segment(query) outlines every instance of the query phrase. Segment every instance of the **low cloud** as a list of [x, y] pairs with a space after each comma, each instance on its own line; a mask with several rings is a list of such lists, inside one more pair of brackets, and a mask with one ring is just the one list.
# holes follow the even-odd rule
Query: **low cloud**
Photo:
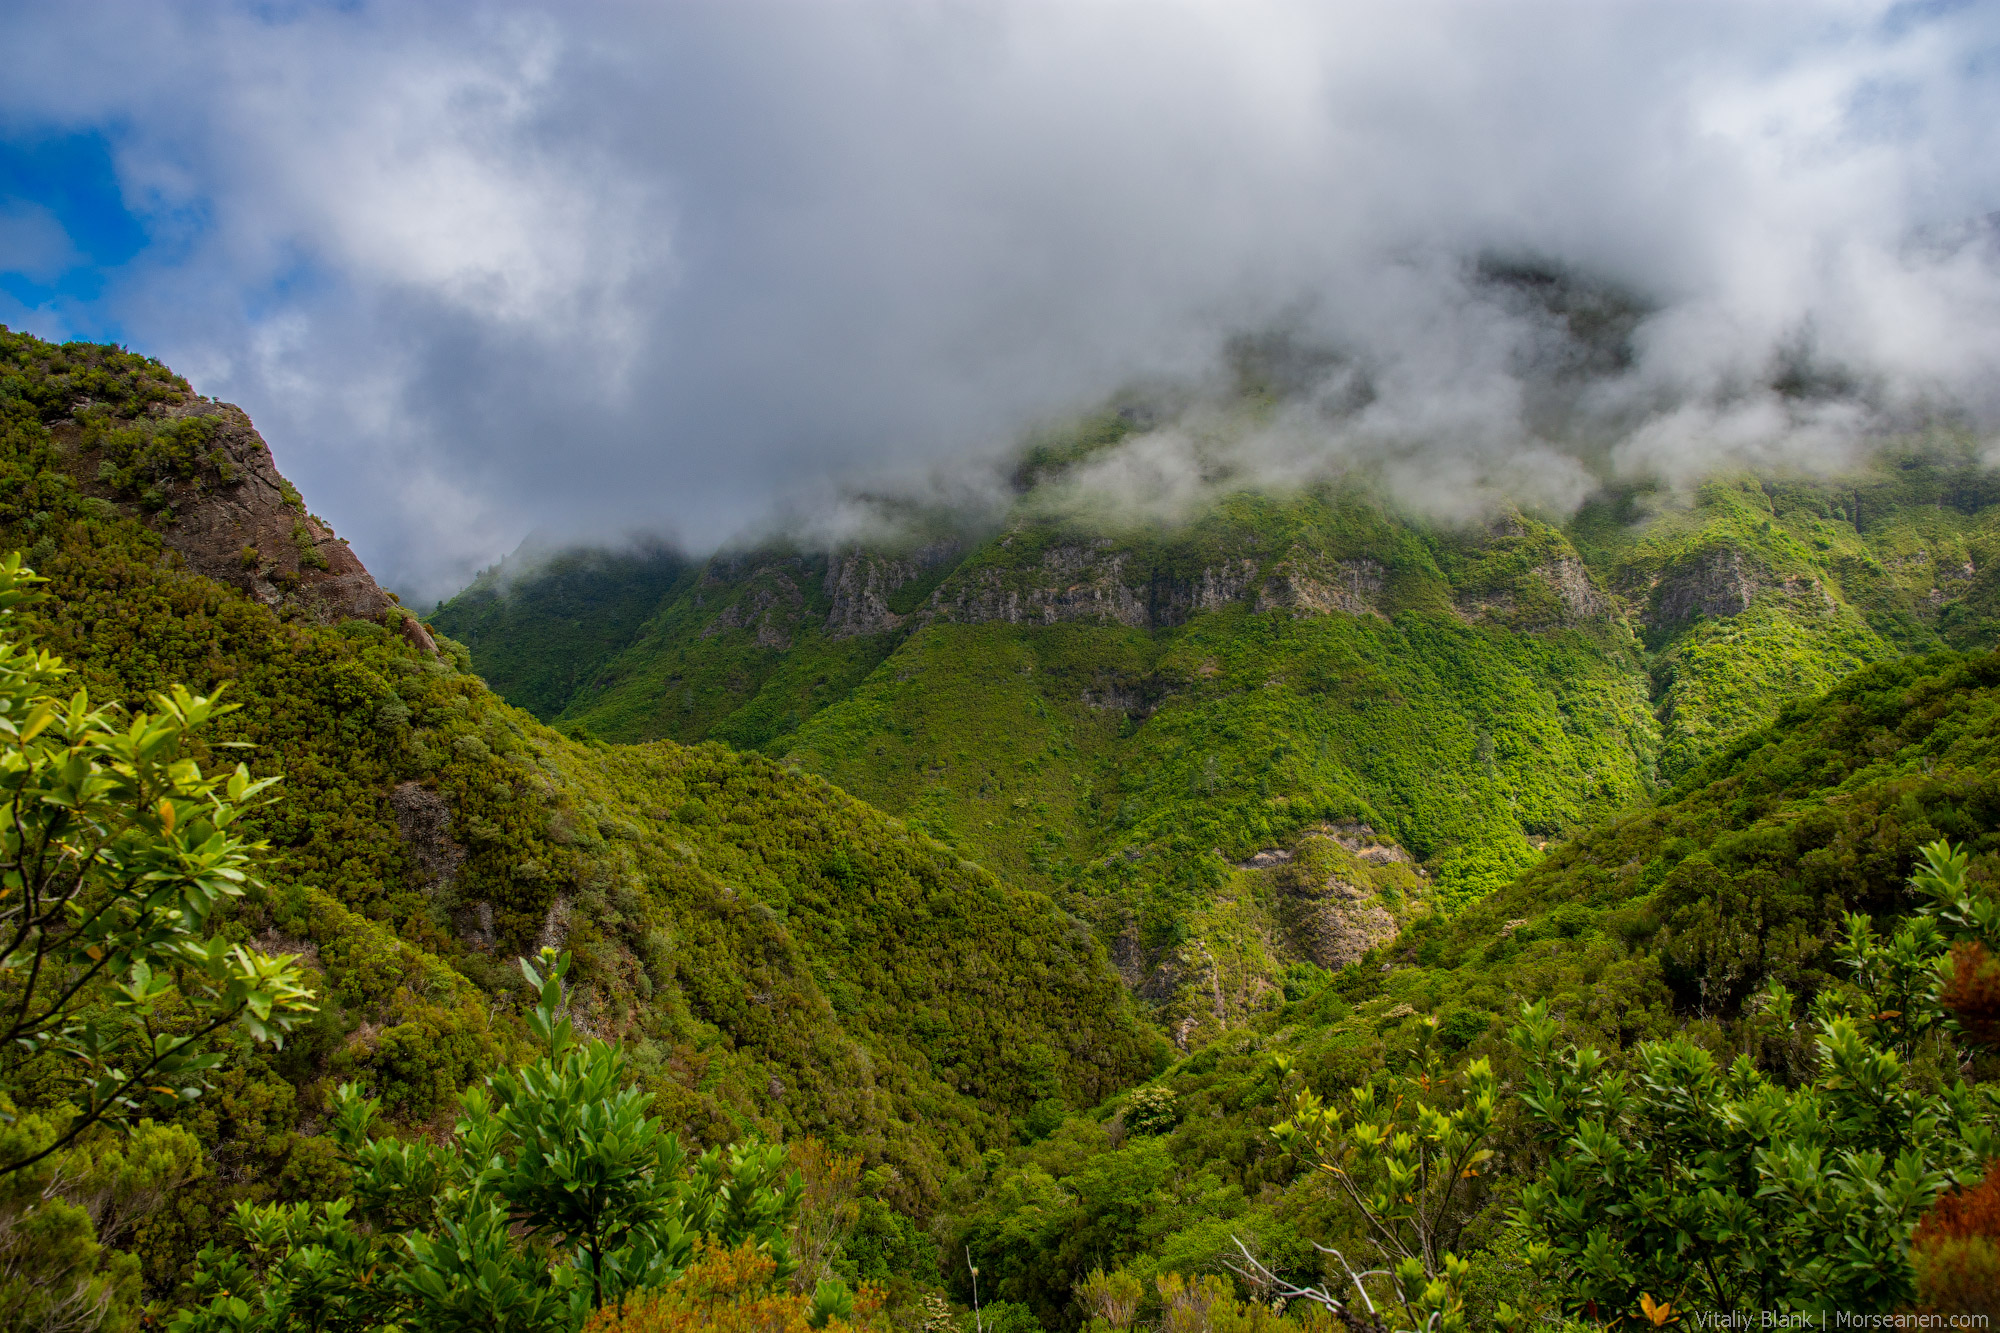
[[48, 209], [30, 201], [17, 199], [0, 203], [0, 255], [6, 256], [7, 269], [35, 282], [46, 283], [60, 276], [80, 262], [81, 257], [61, 223]]
[[[856, 531], [881, 505], [822, 496], [900, 489], [965, 504], [1019, 434], [1132, 384], [1214, 385], [1229, 376], [1231, 338], [1275, 331], [1300, 352], [1278, 410], [1250, 426], [1185, 407], [1072, 481], [1166, 515], [1225, 473], [1280, 485], [1364, 461], [1404, 494], [1448, 515], [1505, 497], [1560, 509], [1609, 467], [1684, 479], [1739, 462], [1827, 467], [1909, 422], [1950, 418], [1987, 435], [2000, 423], [2000, 152], [2000, 16], [1989, 6], [1934, 4], [1331, 4], [1268, 0], [1165, 4], [922, 3], [429, 6], [128, 3], [35, 10], [9, 19], [13, 77], [0, 93], [0, 136], [20, 142], [96, 129], [113, 143], [121, 190], [152, 239], [89, 303], [0, 301], [0, 320], [50, 335], [107, 325], [253, 413], [289, 473], [385, 579], [419, 597], [447, 592], [525, 535], [669, 530], [702, 547], [785, 513], [798, 534]], [[30, 199], [3, 205], [38, 246], [7, 244], [0, 269], [57, 264]], [[1574, 284], [1553, 310], [1547, 276]]]

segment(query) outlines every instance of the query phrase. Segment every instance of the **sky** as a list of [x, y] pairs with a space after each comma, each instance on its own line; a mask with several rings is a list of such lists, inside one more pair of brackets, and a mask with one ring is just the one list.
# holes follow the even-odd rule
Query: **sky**
[[[1235, 443], [1236, 478], [1279, 486], [1368, 460], [1412, 503], [1457, 516], [1500, 497], [1562, 509], [1610, 468], [1682, 482], [1733, 464], [1835, 467], [1889, 432], [1943, 418], [1992, 440], [2000, 409], [2000, 5], [1777, 0], [1404, 3], [1271, 0], [731, 0], [518, 4], [0, 2], [10, 77], [0, 84], [0, 323], [47, 337], [120, 341], [250, 411], [284, 470], [386, 584], [417, 600], [447, 595], [534, 530], [556, 540], [661, 533], [699, 549], [768, 526], [839, 535], [839, 493], [875, 487], [974, 492], [1025, 430], [1088, 408], [1129, 384], [1209, 384], [1231, 337], [1279, 330], [1316, 353], [1292, 406]], [[1078, 482], [1114, 502], [1168, 515], [1197, 498], [1227, 424], [1192, 411], [1141, 435]], [[1627, 359], [1566, 379], [1561, 329], [1490, 276], [1495, 259], [1576, 274], [1637, 310]], [[1810, 365], [1812, 394], [1775, 393], [1778, 366]]]

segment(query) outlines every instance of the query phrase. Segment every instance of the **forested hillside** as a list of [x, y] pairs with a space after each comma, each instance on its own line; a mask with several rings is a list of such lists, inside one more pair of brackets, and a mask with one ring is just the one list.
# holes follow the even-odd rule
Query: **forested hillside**
[[546, 721], [555, 717], [580, 688], [597, 676], [612, 655], [627, 647], [663, 603], [668, 602], [699, 573], [699, 565], [670, 548], [617, 551], [577, 550], [540, 551], [531, 546], [484, 573], [430, 619], [434, 627], [474, 652], [481, 677], [507, 701]]
[[[1015, 511], [996, 534], [817, 553], [774, 549], [718, 554], [565, 703], [558, 726], [614, 740], [710, 737], [784, 757], [921, 826], [1089, 920], [1159, 1019], [1177, 1033], [1209, 1033], [1274, 995], [1286, 968], [1330, 961], [1285, 924], [1292, 911], [1243, 868], [1260, 853], [1289, 857], [1321, 829], [1362, 824], [1422, 867], [1417, 893], [1326, 905], [1345, 933], [1475, 901], [1531, 863], [1537, 851], [1670, 785], [1723, 746], [1862, 666], [1916, 652], [1993, 643], [2000, 489], [1964, 440], [1946, 433], [1908, 443], [1844, 478], [1724, 476], [1686, 493], [1615, 487], [1560, 524], [1512, 511], [1470, 526], [1423, 521], [1388, 504], [1366, 475], [1290, 493], [1228, 493], [1184, 522], [1136, 525], [1078, 502], [1069, 478], [1142, 429], [1130, 412], [1107, 414], [1036, 442], [1017, 469]], [[445, 608], [436, 623], [461, 626], [491, 595], [483, 590]], [[525, 633], [497, 633], [494, 660], [528, 651]]]
[[[1241, 1237], [1275, 1270], [1317, 1269], [1312, 1243], [1368, 1254], [1367, 1225], [1318, 1172], [1270, 1135], [1302, 1085], [1328, 1094], [1424, 1071], [1426, 1057], [1451, 1070], [1488, 1058], [1505, 1086], [1526, 1086], [1524, 1062], [1507, 1037], [1524, 1000], [1542, 1000], [1561, 1019], [1566, 1038], [1614, 1050], [1685, 1035], [1724, 1060], [1738, 1050], [1786, 1084], [1811, 1083], [1818, 1054], [1803, 1014], [1827, 1011], [1849, 984], [1869, 978], [1834, 961], [1853, 911], [1876, 923], [1892, 923], [1922, 902], [1904, 883], [1921, 844], [1948, 836], [1972, 852], [1972, 875], [1990, 884], [2000, 872], [2000, 654], [1942, 654], [1868, 668], [1707, 761], [1657, 806], [1575, 838], [1507, 887], [1450, 920], [1433, 917], [1327, 982], [1178, 1062], [1160, 1078], [955, 1183], [944, 1221], [954, 1246], [967, 1246], [1002, 1298], [1027, 1304], [1051, 1327], [1073, 1317], [1072, 1295], [1091, 1269], [1127, 1267], [1136, 1276], [1225, 1270]], [[1523, 1248], [1506, 1238], [1508, 1214], [1547, 1159], [1519, 1108], [1496, 1127], [1497, 1158], [1470, 1192], [1462, 1246], [1484, 1252], [1470, 1282], [1478, 1327], [1527, 1280]], [[1811, 1005], [1775, 1009], [1767, 988], [1775, 981]], [[2000, 1071], [1990, 1046], [1965, 1071], [1990, 1081]], [[1920, 1047], [1915, 1079], [1933, 1085], [1958, 1071], [1924, 1066]], [[1885, 1035], [1901, 1014], [1871, 1016]]]
[[[119, 866], [240, 804], [267, 851], [185, 849], [163, 876], [255, 870], [200, 949], [142, 967], [151, 917], [58, 977], [0, 959], [0, 995], [19, 1013], [51, 990], [85, 1022], [18, 1040], [0, 1060], [0, 1314], [22, 1326], [249, 1333], [295, 1327], [577, 1330], [711, 1326], [919, 1333], [982, 1329], [1298, 1333], [1381, 1327], [1353, 1305], [1364, 1286], [1394, 1329], [1561, 1328], [1705, 1310], [1983, 1310], [2000, 1268], [1984, 1171], [2000, 1154], [2000, 654], [1939, 648], [1989, 634], [1986, 480], [1947, 440], [1837, 491], [1729, 480], [1645, 517], [1631, 495], [1557, 527], [1515, 512], [1468, 531], [1416, 524], [1355, 487], [1226, 499], [1191, 525], [1107, 535], [1030, 505], [988, 543], [712, 562], [692, 581], [671, 556], [558, 561], [544, 582], [493, 579], [452, 613], [499, 640], [573, 619], [605, 651], [662, 581], [669, 608], [645, 627], [728, 690], [792, 702], [766, 749], [564, 736], [490, 692], [465, 648], [404, 612], [284, 481], [247, 419], [130, 352], [0, 334], [0, 549], [21, 549], [45, 583], [0, 567], [0, 639], [59, 654], [93, 701], [204, 714], [160, 694], [178, 683], [240, 705], [185, 731], [195, 765], [156, 771], [175, 792], [104, 835]], [[120, 746], [75, 704], [30, 697], [55, 668], [7, 656], [0, 699], [9, 781], [54, 784]], [[204, 1051], [121, 1103], [95, 1035], [128, 1020], [155, 1052]], [[200, 975], [227, 964], [275, 979], [208, 1034]], [[29, 838], [58, 800], [14, 820], [9, 884], [44, 884]], [[1035, 458], [1039, 478], [1120, 434], [1108, 426]], [[517, 679], [557, 689], [559, 659], [520, 652]], [[100, 807], [136, 778], [85, 782]]]
[[[260, 892], [226, 926], [232, 937], [305, 958], [320, 1012], [282, 1051], [231, 1044], [218, 1089], [178, 1113], [212, 1166], [174, 1191], [125, 1243], [144, 1258], [147, 1293], [168, 1297], [234, 1202], [336, 1198], [340, 1173], [321, 1134], [333, 1085], [351, 1079], [380, 1099], [393, 1123], [415, 1130], [449, 1123], [457, 1090], [524, 1050], [514, 956], [551, 944], [575, 954], [571, 1011], [588, 1032], [622, 1040], [666, 1120], [698, 1143], [811, 1133], [882, 1171], [884, 1201], [916, 1213], [933, 1207], [948, 1177], [983, 1150], [1011, 1141], [1022, 1118], [1090, 1105], [1150, 1070], [1158, 1040], [1137, 1019], [1096, 941], [1040, 894], [1005, 884], [916, 830], [813, 777], [765, 758], [667, 742], [615, 751], [563, 738], [488, 692], [451, 640], [432, 641], [302, 507], [239, 412], [201, 398], [157, 362], [109, 346], [61, 345], [0, 333], [0, 547], [26, 550], [52, 596], [24, 613], [27, 637], [64, 658], [94, 699], [138, 705], [176, 681], [237, 703], [195, 757], [206, 766], [243, 754], [254, 773], [284, 778], [256, 827], [272, 844]], [[42, 1111], [65, 1094], [50, 1070], [12, 1051], [0, 1056], [0, 1082], [21, 1112]]]

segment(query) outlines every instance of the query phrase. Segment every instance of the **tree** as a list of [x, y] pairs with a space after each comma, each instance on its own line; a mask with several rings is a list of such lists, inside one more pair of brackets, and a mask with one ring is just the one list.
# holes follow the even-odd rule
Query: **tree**
[[615, 1308], [633, 1293], [667, 1286], [681, 1277], [701, 1240], [754, 1253], [767, 1270], [785, 1278], [793, 1271], [786, 1235], [801, 1198], [799, 1178], [785, 1175], [784, 1149], [754, 1143], [710, 1150], [690, 1163], [675, 1136], [645, 1112], [650, 1098], [633, 1087], [621, 1048], [601, 1040], [577, 1041], [561, 988], [571, 960], [544, 950], [539, 970], [524, 958], [520, 968], [539, 1000], [527, 1021], [546, 1053], [520, 1070], [498, 1073], [462, 1095], [452, 1142], [442, 1147], [379, 1135], [380, 1105], [349, 1084], [338, 1089], [331, 1130], [354, 1174], [349, 1196], [328, 1204], [238, 1205], [232, 1222], [245, 1243], [240, 1251], [212, 1245], [203, 1250], [191, 1291], [196, 1301], [173, 1321], [173, 1333], [264, 1333], [281, 1329], [366, 1330], [404, 1325], [445, 1331], [576, 1329], [592, 1311]]
[[[1358, 1271], [1343, 1252], [1315, 1244], [1339, 1263], [1364, 1309], [1351, 1313], [1345, 1295], [1282, 1282], [1243, 1250], [1249, 1273], [1273, 1285], [1283, 1297], [1309, 1299], [1348, 1323], [1391, 1310], [1410, 1327], [1447, 1333], [1466, 1327], [1461, 1290], [1469, 1267], [1454, 1251], [1468, 1213], [1465, 1189], [1494, 1154], [1484, 1146], [1494, 1127], [1498, 1090], [1489, 1062], [1475, 1059], [1458, 1079], [1447, 1078], [1430, 1040], [1437, 1022], [1432, 1018], [1414, 1075], [1394, 1078], [1383, 1092], [1368, 1084], [1352, 1089], [1345, 1110], [1302, 1088], [1295, 1094], [1292, 1117], [1271, 1129], [1275, 1140], [1333, 1180], [1364, 1221], [1369, 1242], [1387, 1266]], [[1441, 1099], [1459, 1081], [1464, 1088], [1456, 1106], [1446, 1109]]]
[[[59, 658], [0, 635], [0, 1046], [17, 1058], [52, 1057], [75, 1104], [54, 1131], [0, 1152], [0, 1176], [20, 1171], [62, 1152], [97, 1123], [127, 1124], [149, 1109], [196, 1098], [224, 1054], [209, 1048], [211, 1037], [232, 1024], [273, 1045], [315, 1007], [293, 960], [242, 948], [215, 933], [219, 908], [257, 885], [251, 864], [266, 845], [242, 834], [238, 825], [276, 778], [253, 781], [241, 763], [226, 774], [204, 775], [185, 752], [196, 735], [232, 707], [177, 686], [128, 718], [116, 705], [92, 705], [85, 690], [60, 699], [52, 692], [68, 671]], [[32, 586], [42, 581], [13, 554], [0, 561], [0, 622], [41, 596]]]
[[[138, 1318], [140, 1261], [113, 1249], [165, 1194], [204, 1173], [200, 1144], [184, 1128], [144, 1122], [127, 1135], [101, 1127], [83, 1136], [66, 1151], [0, 1177], [0, 1327], [76, 1333], [131, 1329]], [[0, 1129], [0, 1149], [21, 1157], [59, 1131], [62, 1118], [26, 1113]]]
[[[1955, 1072], [1964, 1025], [1946, 1004], [1959, 966], [1945, 944], [1955, 935], [1958, 959], [1993, 942], [1991, 895], [1968, 882], [1965, 858], [1942, 840], [1927, 847], [1911, 885], [1929, 900], [1884, 943], [1865, 918], [1850, 915], [1838, 955], [1855, 984], [1822, 992], [1815, 1004], [1817, 1076], [1797, 1089], [1776, 1084], [1745, 1054], [1726, 1066], [1687, 1037], [1640, 1045], [1622, 1073], [1594, 1048], [1557, 1048], [1558, 1025], [1544, 1004], [1528, 1005], [1510, 1037], [1530, 1068], [1522, 1103], [1550, 1160], [1544, 1178], [1524, 1188], [1516, 1220], [1533, 1260], [1554, 1277], [1575, 1309], [1606, 1319], [1630, 1313], [1643, 1300], [1721, 1311], [1758, 1309], [1817, 1315], [1894, 1309], [1916, 1295], [1909, 1254], [1912, 1229], [1942, 1190], [1978, 1180], [1983, 1163], [2000, 1153], [1994, 1092], [1955, 1081], [1928, 1092], [1910, 1075], [1913, 1055]], [[1793, 998], [1774, 984], [1766, 998], [1774, 1021], [1789, 1024]]]
[[792, 1290], [799, 1295], [815, 1289], [833, 1275], [833, 1263], [858, 1222], [861, 1206], [857, 1194], [861, 1172], [861, 1157], [837, 1153], [816, 1138], [808, 1137], [791, 1144], [788, 1157], [802, 1184], [801, 1200], [790, 1238], [792, 1252], [799, 1265], [791, 1276]]

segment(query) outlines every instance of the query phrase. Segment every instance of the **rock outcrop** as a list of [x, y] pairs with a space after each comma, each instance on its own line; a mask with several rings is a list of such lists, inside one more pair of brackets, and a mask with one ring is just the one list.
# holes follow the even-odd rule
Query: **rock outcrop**
[[153, 404], [146, 420], [163, 424], [202, 418], [211, 424], [207, 459], [193, 477], [173, 476], [154, 482], [143, 504], [105, 480], [101, 448], [90, 443], [76, 422], [57, 423], [51, 431], [58, 444], [74, 452], [77, 474], [89, 491], [145, 519], [188, 569], [238, 588], [266, 606], [289, 605], [323, 622], [351, 618], [382, 620], [395, 608], [395, 600], [378, 585], [361, 562], [329, 526], [306, 510], [296, 490], [279, 474], [269, 448], [241, 408], [189, 395], [177, 402]]
[[881, 558], [858, 552], [831, 557], [822, 586], [832, 603], [826, 622], [829, 637], [842, 638], [891, 632], [903, 621], [888, 606], [889, 595], [919, 573], [912, 563]]
[[1709, 547], [1675, 563], [1664, 571], [1654, 589], [1646, 622], [1655, 627], [1677, 626], [1699, 618], [1732, 618], [1746, 611], [1765, 581], [1764, 572], [1733, 547]]
[[458, 879], [467, 859], [467, 851], [453, 838], [450, 803], [438, 792], [415, 781], [406, 781], [391, 789], [390, 804], [396, 818], [398, 835], [418, 870], [421, 889], [435, 910], [447, 915], [463, 941], [476, 948], [491, 949], [497, 939], [491, 901], [462, 902], [457, 891]]
[[1287, 609], [1298, 615], [1322, 615], [1338, 612], [1354, 615], [1382, 615], [1378, 604], [1386, 582], [1386, 571], [1378, 561], [1366, 558], [1329, 561], [1297, 556], [1282, 561], [1258, 591], [1257, 610]]
[[905, 557], [892, 557], [864, 551], [848, 551], [830, 557], [822, 587], [832, 604], [826, 619], [826, 632], [832, 639], [891, 632], [900, 628], [918, 612], [898, 614], [890, 604], [897, 593], [912, 583], [935, 575], [941, 567], [957, 561], [964, 551], [959, 542], [934, 542]]
[[1700, 619], [1732, 619], [1745, 613], [1762, 593], [1783, 598], [1798, 612], [1809, 614], [1832, 612], [1838, 605], [1821, 580], [1806, 572], [1779, 577], [1752, 555], [1732, 546], [1709, 546], [1668, 566], [1652, 585], [1644, 622], [1653, 630], [1676, 630]]
[[988, 566], [970, 571], [942, 586], [916, 618], [956, 623], [1054, 624], [1059, 623], [1113, 624], [1140, 629], [1167, 628], [1185, 623], [1191, 616], [1247, 602], [1264, 611], [1280, 605], [1308, 613], [1373, 610], [1358, 597], [1343, 594], [1338, 580], [1379, 591], [1380, 569], [1328, 572], [1317, 579], [1290, 574], [1284, 565], [1271, 578], [1260, 578], [1261, 564], [1248, 556], [1224, 560], [1183, 576], [1145, 567], [1107, 538], [1095, 542], [1052, 544], [1032, 565]]
[[[1330, 971], [1349, 965], [1398, 934], [1400, 926], [1383, 901], [1379, 872], [1389, 867], [1401, 868], [1394, 880], [1406, 871], [1420, 881], [1423, 876], [1403, 847], [1363, 823], [1325, 826], [1301, 841], [1297, 855], [1270, 861], [1279, 898], [1277, 914], [1289, 944], [1301, 956]], [[1313, 842], [1336, 845], [1344, 855], [1315, 852]], [[1414, 888], [1414, 880], [1402, 879], [1403, 884]]]
[[1610, 602], [1592, 580], [1581, 561], [1573, 557], [1563, 557], [1537, 569], [1534, 575], [1547, 584], [1567, 613], [1569, 620], [1575, 622], [1602, 618], [1610, 612]]
[[1494, 620], [1516, 630], [1530, 632], [1574, 626], [1606, 618], [1611, 612], [1611, 602], [1598, 588], [1579, 559], [1563, 555], [1527, 570], [1514, 588], [1474, 593], [1456, 599], [1457, 611], [1468, 620]]
[[1118, 624], [1141, 629], [1154, 623], [1143, 587], [1127, 575], [1131, 557], [1107, 539], [1092, 543], [1068, 543], [1049, 546], [1035, 565], [1010, 567], [986, 566], [966, 573], [938, 591], [924, 611], [925, 618], [957, 623], [1051, 624], [1065, 622]]

